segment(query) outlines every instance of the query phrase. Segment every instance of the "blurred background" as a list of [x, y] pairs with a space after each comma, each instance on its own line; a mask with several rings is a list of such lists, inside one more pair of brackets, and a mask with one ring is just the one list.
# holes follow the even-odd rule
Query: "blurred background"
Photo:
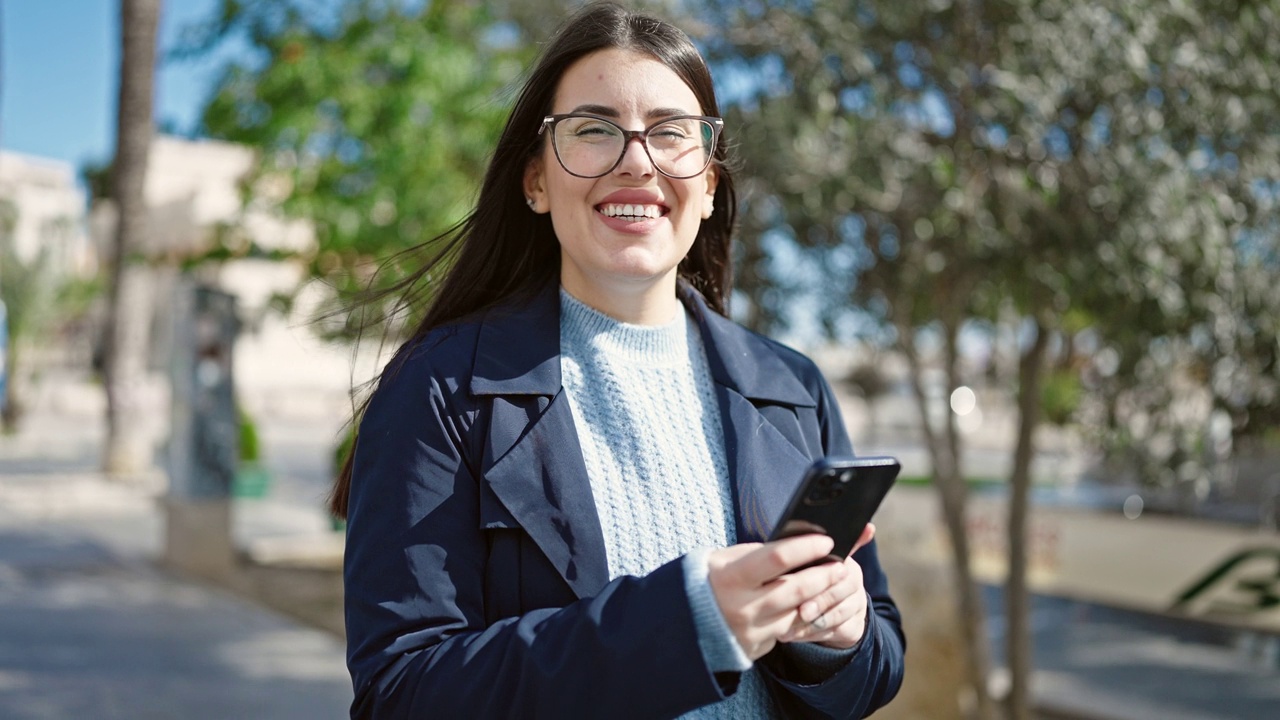
[[[658, 0], [628, 4], [670, 18], [693, 36], [713, 67], [741, 201], [732, 315], [813, 355], [835, 387], [859, 453], [898, 455], [905, 474], [877, 517], [878, 539], [909, 632], [908, 681], [883, 718], [1268, 718], [1280, 716], [1280, 39], [1280, 1], [1032, 0]], [[345, 717], [351, 693], [343, 662], [340, 575], [343, 525], [324, 510], [329, 480], [348, 448], [347, 418], [406, 317], [394, 303], [342, 311], [360, 289], [389, 287], [421, 259], [397, 254], [449, 228], [466, 214], [513, 96], [542, 39], [579, 3], [537, 0], [0, 0], [0, 717]]]

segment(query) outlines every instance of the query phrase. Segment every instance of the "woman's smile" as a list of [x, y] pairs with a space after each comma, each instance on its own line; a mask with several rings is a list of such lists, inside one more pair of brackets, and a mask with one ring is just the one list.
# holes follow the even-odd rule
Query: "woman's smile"
[[659, 222], [665, 220], [670, 209], [655, 194], [640, 190], [620, 190], [610, 194], [594, 208], [608, 228], [625, 233], [642, 234], [654, 231]]

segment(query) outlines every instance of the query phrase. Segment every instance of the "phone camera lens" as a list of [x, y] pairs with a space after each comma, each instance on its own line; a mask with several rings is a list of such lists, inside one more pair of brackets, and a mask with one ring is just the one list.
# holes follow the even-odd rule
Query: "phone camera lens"
[[843, 488], [839, 486], [817, 487], [806, 496], [805, 503], [814, 506], [826, 505], [835, 501], [839, 496], [843, 494]]

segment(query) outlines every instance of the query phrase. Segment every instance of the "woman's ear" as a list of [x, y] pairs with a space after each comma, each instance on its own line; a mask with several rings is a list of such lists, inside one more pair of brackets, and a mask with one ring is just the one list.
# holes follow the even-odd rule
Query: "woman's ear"
[[526, 166], [523, 179], [523, 189], [526, 203], [534, 213], [544, 213], [548, 210], [544, 185], [543, 163], [541, 157], [534, 157]]
[[704, 205], [701, 216], [703, 220], [710, 218], [714, 212], [714, 200], [718, 182], [718, 175], [716, 166], [713, 163], [706, 171], [706, 191], [704, 197]]

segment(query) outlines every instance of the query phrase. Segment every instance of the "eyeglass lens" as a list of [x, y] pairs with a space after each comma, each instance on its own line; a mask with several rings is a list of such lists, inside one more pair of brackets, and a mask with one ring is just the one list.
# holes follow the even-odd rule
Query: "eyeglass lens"
[[[556, 152], [560, 161], [569, 172], [579, 176], [596, 177], [609, 173], [625, 153], [627, 143], [626, 136], [618, 126], [598, 118], [582, 117], [567, 117], [555, 125], [554, 138]], [[650, 127], [645, 138], [647, 150], [654, 165], [663, 173], [676, 178], [692, 177], [702, 172], [710, 161], [715, 136], [713, 127], [708, 121], [692, 118], [675, 118]]]

